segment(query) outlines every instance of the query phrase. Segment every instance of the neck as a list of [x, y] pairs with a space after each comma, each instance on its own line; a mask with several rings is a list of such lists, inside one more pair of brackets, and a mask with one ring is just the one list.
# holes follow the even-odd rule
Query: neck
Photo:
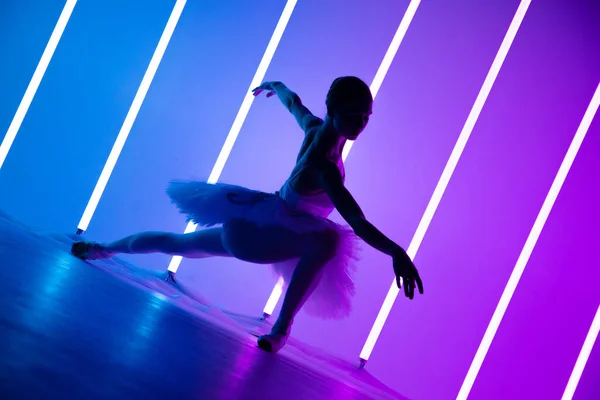
[[327, 116], [323, 124], [322, 135], [322, 139], [323, 149], [328, 155], [339, 158], [341, 155], [345, 144], [347, 140], [345, 137], [338, 133], [333, 124], [333, 121]]

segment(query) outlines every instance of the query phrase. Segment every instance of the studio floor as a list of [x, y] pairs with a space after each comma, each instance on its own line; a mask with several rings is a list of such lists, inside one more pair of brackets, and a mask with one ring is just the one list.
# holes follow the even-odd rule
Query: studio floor
[[213, 306], [201, 296], [164, 281], [154, 273], [117, 259], [87, 262], [75, 258], [68, 252], [74, 236], [37, 232], [5, 214], [0, 213], [0, 373], [0, 398], [5, 399], [308, 399], [405, 399], [349, 360], [341, 360], [291, 338], [287, 346], [278, 354], [267, 353], [256, 347], [256, 336], [269, 328], [268, 323], [255, 316], [238, 315]]

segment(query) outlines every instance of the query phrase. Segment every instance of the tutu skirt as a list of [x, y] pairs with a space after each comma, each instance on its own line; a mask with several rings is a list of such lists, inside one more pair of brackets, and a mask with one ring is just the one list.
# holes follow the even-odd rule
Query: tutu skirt
[[[224, 224], [235, 219], [242, 219], [253, 222], [259, 226], [276, 226], [285, 227], [297, 233], [317, 232], [332, 229], [336, 231], [340, 238], [335, 256], [325, 267], [319, 284], [304, 305], [304, 310], [310, 315], [325, 319], [340, 319], [348, 316], [351, 310], [351, 300], [355, 293], [353, 277], [358, 259], [359, 239], [350, 228], [336, 223], [324, 217], [317, 216], [292, 207], [280, 195], [248, 189], [240, 186], [221, 183], [213, 184], [194, 181], [171, 181], [166, 192], [171, 200], [186, 217], [188, 222], [192, 221], [199, 226], [208, 227]], [[287, 287], [299, 259], [291, 259], [271, 265], [276, 276], [282, 277]]]

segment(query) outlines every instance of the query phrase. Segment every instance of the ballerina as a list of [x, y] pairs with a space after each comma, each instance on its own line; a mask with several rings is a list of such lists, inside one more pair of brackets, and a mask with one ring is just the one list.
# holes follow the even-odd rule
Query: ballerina
[[[368, 86], [358, 77], [346, 76], [334, 80], [326, 96], [327, 115], [324, 120], [315, 116], [303, 105], [299, 96], [280, 82], [265, 82], [253, 90], [255, 97], [266, 91], [266, 97], [277, 96], [295, 118], [305, 135], [293, 171], [277, 193], [267, 193], [231, 184], [176, 180], [170, 182], [167, 191], [172, 201], [187, 218], [205, 229], [186, 234], [162, 232], [141, 232], [110, 243], [78, 242], [73, 244], [72, 253], [82, 259], [106, 258], [121, 253], [133, 254], [162, 253], [190, 258], [233, 257], [247, 262], [272, 265], [276, 274], [284, 278], [287, 287], [281, 311], [270, 333], [258, 338], [258, 347], [276, 353], [286, 344], [295, 316], [302, 307], [310, 314], [324, 318], [342, 318], [349, 315], [354, 288], [352, 276], [357, 261], [358, 239], [391, 257], [398, 288], [404, 287], [405, 297], [413, 299], [416, 287], [423, 295], [423, 284], [416, 267], [403, 248], [387, 237], [367, 220], [358, 204], [344, 185], [345, 178], [342, 151], [347, 140], [356, 140], [366, 126], [372, 113], [373, 98]], [[349, 226], [338, 224], [327, 218], [336, 208]]]

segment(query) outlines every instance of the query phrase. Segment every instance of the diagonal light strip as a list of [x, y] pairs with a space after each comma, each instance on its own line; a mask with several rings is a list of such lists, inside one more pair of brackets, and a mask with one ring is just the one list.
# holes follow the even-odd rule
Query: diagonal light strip
[[[482, 110], [520, 26], [531, 2], [530, 0], [522, 0], [516, 12], [487, 75], [445, 167], [408, 248], [407, 252], [410, 257], [414, 259], [444, 193]], [[360, 354], [360, 358], [364, 364], [370, 356], [394, 303], [399, 291], [394, 280], [391, 286]]]
[[76, 4], [78, 0], [67, 0], [39, 62], [16, 112], [10, 125], [0, 146], [0, 169], [1, 169], [20, 128], [52, 58]]
[[[293, 12], [298, 0], [288, 0], [281, 15], [274, 31], [261, 60], [234, 121], [231, 127], [224, 144], [209, 176], [208, 183], [213, 184], [217, 182], [221, 174], [253, 102], [255, 96], [250, 91], [261, 84]], [[167, 270], [175, 274], [182, 260], [182, 256], [174, 256], [171, 260]], [[197, 225], [190, 221], [185, 229], [184, 233], [189, 233], [195, 231]]]
[[[421, 0], [411, 0], [392, 40], [370, 86], [373, 98], [376, 97], [392, 63], [403, 40], [416, 12], [420, 4]], [[345, 161], [355, 141], [348, 141], [345, 146], [342, 153], [342, 158]]]
[[146, 96], [181, 15], [187, 0], [177, 0], [144, 76], [128, 112], [102, 171], [78, 225], [78, 233], [82, 233], [87, 229], [105, 189], [131, 130]]
[[[370, 86], [370, 88], [373, 98], [375, 98], [393, 61], [417, 10], [421, 1], [419, 0], [411, 0], [392, 40]], [[284, 280], [279, 278], [263, 310], [263, 316], [271, 316], [283, 292]], [[342, 159], [345, 161], [353, 145], [354, 141], [348, 141], [345, 146], [342, 153]]]
[[522, 275], [563, 184], [566, 178], [600, 104], [600, 84], [599, 84], [570, 145], [541, 208], [508, 281], [480, 344], [459, 392], [457, 399], [467, 399], [477, 376], [493, 340]]
[[600, 306], [599, 306], [586, 337], [566, 387], [561, 400], [571, 400], [574, 395], [585, 367], [600, 331]]

